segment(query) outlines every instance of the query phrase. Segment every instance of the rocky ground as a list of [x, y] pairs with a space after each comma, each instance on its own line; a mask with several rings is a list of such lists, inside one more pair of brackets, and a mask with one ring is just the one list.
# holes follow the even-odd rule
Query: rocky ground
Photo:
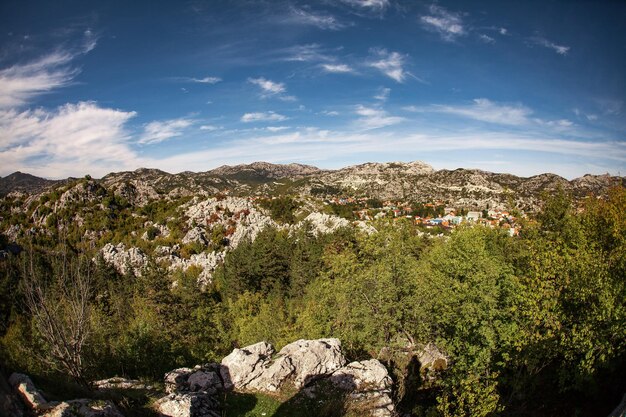
[[[174, 417], [221, 417], [225, 411], [224, 394], [229, 393], [248, 395], [259, 393], [270, 395], [283, 402], [275, 416], [300, 415], [315, 415], [321, 408], [328, 409], [330, 404], [337, 412], [330, 415], [351, 415], [381, 417], [395, 416], [395, 408], [392, 398], [393, 382], [385, 366], [376, 359], [347, 362], [338, 339], [318, 339], [314, 340], [299, 340], [285, 346], [277, 353], [272, 345], [266, 342], [235, 349], [219, 363], [200, 365], [190, 368], [179, 368], [166, 373], [164, 377], [164, 391], [151, 407], [159, 416]], [[14, 394], [3, 393], [2, 399], [20, 398], [28, 412], [44, 417], [124, 417], [119, 408], [110, 400], [78, 399], [59, 401], [47, 401], [44, 393], [38, 389], [27, 375], [15, 373], [8, 380]], [[154, 390], [154, 388], [138, 381], [121, 378], [110, 378], [91, 383], [95, 393], [111, 390]], [[423, 360], [422, 369], [425, 375], [432, 368], [446, 366], [448, 359], [431, 344], [417, 354]], [[9, 417], [27, 415], [14, 406], [15, 411], [10, 411]], [[300, 410], [295, 415], [288, 410]]]

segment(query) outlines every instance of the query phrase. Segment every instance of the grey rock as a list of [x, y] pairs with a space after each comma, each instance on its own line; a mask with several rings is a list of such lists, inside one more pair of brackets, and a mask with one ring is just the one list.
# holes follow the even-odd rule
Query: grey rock
[[260, 342], [259, 343], [240, 349], [235, 349], [221, 361], [221, 375], [225, 389], [247, 389], [250, 382], [261, 376], [266, 369], [270, 362], [274, 349], [268, 342]]
[[220, 365], [216, 364], [212, 364], [203, 367], [199, 366], [193, 368], [181, 368], [168, 372], [165, 376], [165, 388], [167, 393], [202, 392], [210, 394], [215, 394], [223, 388], [220, 372]]
[[124, 417], [114, 404], [109, 401], [100, 401], [85, 399], [77, 399], [79, 400], [74, 400], [62, 402], [41, 417]]
[[214, 397], [209, 394], [200, 392], [192, 392], [190, 393], [172, 393], [156, 401], [155, 408], [162, 416], [173, 417], [221, 417], [219, 402]]
[[386, 369], [377, 359], [365, 360], [367, 361], [353, 362], [334, 372], [329, 379], [332, 384], [343, 390], [350, 392], [349, 401], [358, 406], [359, 409], [366, 409], [370, 411], [370, 415], [376, 417], [390, 417], [394, 415], [394, 406], [391, 396], [391, 389], [393, 382]]
[[38, 411], [49, 409], [51, 406], [27, 375], [19, 373], [13, 373], [9, 378], [9, 383], [18, 393], [28, 408]]

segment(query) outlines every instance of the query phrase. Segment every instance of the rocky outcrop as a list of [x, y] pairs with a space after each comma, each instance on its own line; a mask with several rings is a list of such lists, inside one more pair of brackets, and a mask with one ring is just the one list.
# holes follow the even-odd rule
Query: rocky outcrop
[[132, 247], [127, 250], [124, 244], [122, 243], [115, 245], [108, 243], [100, 251], [104, 260], [113, 266], [116, 270], [122, 274], [125, 274], [131, 271], [136, 275], [141, 275], [141, 270], [147, 265], [148, 257], [138, 248]]
[[182, 240], [182, 244], [197, 243], [205, 247], [208, 243], [205, 232], [202, 228], [198, 227], [194, 227], [189, 230], [183, 238]]
[[395, 410], [391, 398], [392, 381], [385, 367], [376, 359], [346, 364], [339, 339], [299, 340], [285, 346], [276, 354], [272, 344], [261, 342], [242, 348], [236, 348], [218, 364], [212, 364], [190, 368], [179, 368], [167, 373], [164, 378], [167, 395], [155, 402], [155, 408], [162, 416], [177, 417], [210, 417], [222, 415], [218, 398], [222, 390], [274, 393], [281, 396], [296, 389], [309, 398], [323, 401], [330, 385], [333, 398], [336, 390], [342, 391], [349, 406], [363, 415], [379, 417], [392, 417]]
[[261, 376], [270, 364], [271, 357], [274, 352], [273, 346], [266, 342], [259, 342], [259, 343], [240, 349], [236, 348], [227, 356], [221, 362], [222, 367], [220, 372], [223, 380], [225, 389], [234, 389], [239, 390], [248, 389], [250, 384]]
[[274, 351], [270, 344], [263, 342], [241, 349], [236, 349], [229, 355], [222, 360], [222, 368], [221, 373], [226, 389], [277, 392], [285, 383], [291, 383], [298, 390], [316, 379], [327, 376], [344, 365], [346, 361], [341, 351], [341, 345], [339, 339], [320, 339], [318, 340], [299, 340], [284, 347], [272, 362], [271, 357]]
[[119, 377], [114, 377], [106, 379], [91, 382], [91, 386], [97, 390], [118, 389], [125, 390], [129, 389], [136, 390], [151, 390], [154, 388], [152, 386], [144, 384], [137, 380], [128, 379]]
[[376, 417], [383, 417], [392, 416], [394, 412], [394, 405], [391, 396], [391, 389], [393, 382], [386, 369], [377, 359], [371, 359], [365, 361], [353, 362], [334, 372], [329, 379], [332, 384], [341, 389], [350, 393], [349, 397], [357, 408], [371, 410], [370, 415]]
[[317, 212], [313, 212], [307, 216], [304, 220], [296, 225], [296, 228], [302, 227], [306, 224], [310, 225], [314, 234], [318, 235], [331, 233], [342, 227], [350, 226], [351, 223], [346, 219], [336, 216]]
[[42, 417], [124, 417], [114, 404], [110, 401], [98, 401], [86, 399], [79, 399], [59, 403], [51, 410], [43, 415]]
[[14, 373], [9, 377], [9, 382], [15, 391], [19, 394], [27, 408], [36, 414], [45, 417], [124, 417], [113, 403], [109, 401], [98, 401], [86, 399], [79, 399], [61, 402], [48, 402], [41, 393], [35, 386], [30, 378], [26, 375], [18, 373]]
[[181, 368], [171, 371], [166, 374], [164, 379], [166, 392], [170, 394], [174, 393], [195, 392], [205, 392], [210, 394], [214, 394], [223, 389], [222, 379], [220, 375], [220, 367], [217, 363], [204, 366], [197, 366], [193, 368]]
[[156, 401], [154, 405], [155, 409], [161, 416], [170, 417], [221, 417], [219, 401], [214, 396], [201, 392], [192, 392], [190, 393], [172, 393]]
[[41, 411], [49, 409], [53, 407], [53, 405], [49, 404], [40, 391], [35, 386], [31, 379], [27, 375], [19, 373], [13, 373], [9, 378], [9, 383], [20, 396], [27, 407], [32, 410]]
[[156, 409], [162, 416], [177, 417], [217, 417], [221, 416], [219, 400], [217, 394], [224, 389], [218, 364], [204, 366], [197, 366], [193, 368], [179, 368], [167, 373], [164, 378], [167, 395], [158, 400], [155, 404]]

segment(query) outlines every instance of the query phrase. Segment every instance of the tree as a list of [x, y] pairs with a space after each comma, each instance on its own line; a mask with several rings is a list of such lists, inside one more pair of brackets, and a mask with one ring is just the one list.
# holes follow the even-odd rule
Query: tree
[[47, 271], [36, 264], [32, 252], [24, 268], [23, 277], [25, 301], [34, 326], [45, 342], [49, 355], [46, 359], [54, 366], [58, 367], [65, 371], [81, 385], [88, 386], [85, 377], [84, 349], [90, 335], [90, 322], [92, 285], [89, 261], [84, 259], [69, 259], [64, 255], [60, 263], [53, 262], [51, 270]]

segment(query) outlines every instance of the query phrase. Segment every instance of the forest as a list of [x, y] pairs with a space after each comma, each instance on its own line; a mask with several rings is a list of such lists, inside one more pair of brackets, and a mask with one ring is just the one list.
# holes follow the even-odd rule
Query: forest
[[[305, 227], [294, 232], [270, 227], [228, 252], [206, 289], [198, 291], [198, 268], [171, 273], [153, 260], [139, 275], [131, 270], [122, 275], [72, 235], [20, 242], [23, 252], [0, 259], [0, 359], [6, 371], [23, 371], [51, 390], [89, 390], [89, 381], [118, 375], [156, 383], [172, 368], [218, 361], [234, 348], [266, 340], [278, 348], [297, 339], [338, 337], [351, 360], [377, 358], [386, 365], [394, 381], [393, 399], [398, 411], [409, 416], [607, 416], [622, 398], [626, 382], [626, 189], [616, 186], [606, 198], [589, 197], [578, 203], [562, 192], [547, 197], [541, 212], [523, 221], [519, 236], [512, 237], [501, 230], [467, 224], [440, 238], [420, 233], [413, 222], [384, 218], [372, 223], [377, 232], [368, 234], [354, 227], [345, 227], [328, 234], [316, 234]], [[433, 379], [423, 379], [407, 360], [407, 351], [432, 342], [450, 358], [450, 365]], [[281, 212], [282, 208], [265, 202], [269, 210]], [[123, 202], [109, 200], [108, 204], [124, 208]], [[288, 214], [281, 221], [293, 221]], [[2, 236], [4, 248], [10, 243]]]

